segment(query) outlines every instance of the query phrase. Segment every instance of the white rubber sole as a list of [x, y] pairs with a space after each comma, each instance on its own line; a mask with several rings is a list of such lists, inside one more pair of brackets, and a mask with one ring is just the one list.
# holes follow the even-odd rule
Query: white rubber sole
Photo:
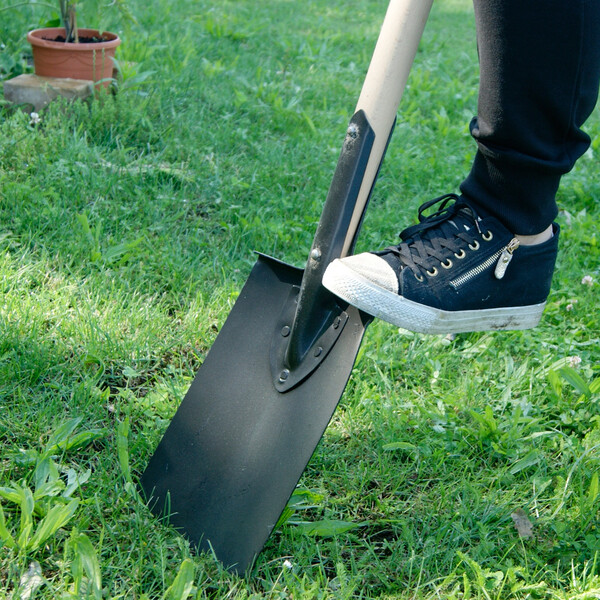
[[420, 304], [380, 287], [348, 267], [341, 261], [336, 258], [327, 268], [322, 281], [324, 287], [350, 304], [371, 315], [401, 328], [420, 333], [441, 334], [481, 331], [526, 329], [534, 327], [539, 323], [546, 303], [526, 306], [459, 311], [446, 311]]

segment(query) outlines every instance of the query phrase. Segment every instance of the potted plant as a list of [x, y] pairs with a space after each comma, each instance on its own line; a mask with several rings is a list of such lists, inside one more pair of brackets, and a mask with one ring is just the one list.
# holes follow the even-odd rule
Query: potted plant
[[90, 80], [99, 85], [108, 86], [112, 78], [115, 49], [121, 42], [116, 34], [99, 30], [79, 28], [77, 24], [77, 0], [58, 0], [62, 27], [48, 27], [28, 32], [27, 39], [32, 47], [35, 74], [42, 76]]

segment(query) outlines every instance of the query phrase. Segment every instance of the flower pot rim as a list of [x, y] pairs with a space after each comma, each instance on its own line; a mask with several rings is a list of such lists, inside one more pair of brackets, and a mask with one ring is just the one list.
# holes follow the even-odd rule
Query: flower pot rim
[[64, 27], [54, 27], [52, 28], [41, 28], [30, 31], [27, 35], [27, 40], [32, 46], [56, 48], [63, 48], [67, 47], [73, 51], [88, 51], [96, 49], [103, 49], [114, 48], [120, 45], [121, 41], [117, 34], [110, 32], [87, 28], [79, 28], [79, 34], [85, 36], [105, 36], [109, 38], [101, 42], [84, 43], [66, 42], [59, 42], [52, 40], [44, 39], [44, 36], [53, 37], [66, 34]]

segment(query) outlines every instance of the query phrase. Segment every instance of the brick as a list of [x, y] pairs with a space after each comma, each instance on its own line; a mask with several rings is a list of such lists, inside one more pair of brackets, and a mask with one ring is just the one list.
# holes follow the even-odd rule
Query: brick
[[4, 82], [4, 98], [14, 104], [32, 107], [33, 111], [38, 112], [56, 98], [61, 97], [71, 100], [88, 98], [94, 94], [93, 82], [84, 80], [43, 77], [32, 74], [23, 74]]

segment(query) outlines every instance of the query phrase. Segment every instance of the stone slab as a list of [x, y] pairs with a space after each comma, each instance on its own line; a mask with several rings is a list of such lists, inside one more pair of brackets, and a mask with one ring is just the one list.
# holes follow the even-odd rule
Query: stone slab
[[23, 74], [4, 82], [4, 98], [14, 104], [31, 106], [33, 111], [38, 112], [56, 98], [61, 97], [71, 100], [80, 99], [86, 99], [94, 94], [93, 82], [85, 80], [43, 77], [32, 74]]

